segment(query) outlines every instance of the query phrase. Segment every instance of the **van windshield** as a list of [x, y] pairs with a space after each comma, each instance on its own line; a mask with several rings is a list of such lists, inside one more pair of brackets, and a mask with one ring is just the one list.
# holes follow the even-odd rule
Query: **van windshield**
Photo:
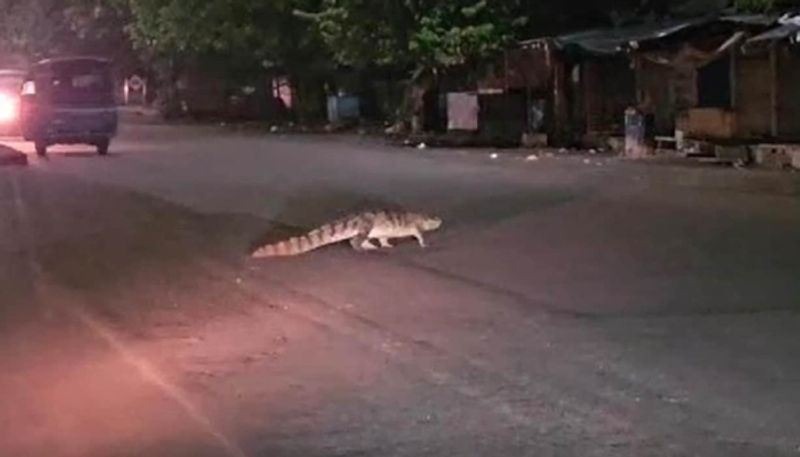
[[79, 105], [94, 104], [107, 104], [113, 102], [113, 88], [109, 65], [103, 62], [91, 61], [76, 61], [72, 62], [60, 62], [53, 64], [51, 68], [52, 72], [49, 76], [49, 87], [50, 97], [53, 102], [61, 104]]

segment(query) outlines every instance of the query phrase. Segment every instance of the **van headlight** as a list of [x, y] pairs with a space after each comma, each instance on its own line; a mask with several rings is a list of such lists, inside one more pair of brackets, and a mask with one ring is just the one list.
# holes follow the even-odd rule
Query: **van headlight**
[[0, 122], [7, 122], [12, 121], [16, 119], [18, 115], [18, 99], [7, 94], [0, 93]]

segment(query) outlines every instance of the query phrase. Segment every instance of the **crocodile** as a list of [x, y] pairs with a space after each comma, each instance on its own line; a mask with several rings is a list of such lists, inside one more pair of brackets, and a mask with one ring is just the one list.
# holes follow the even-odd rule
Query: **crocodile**
[[362, 251], [379, 249], [371, 240], [377, 240], [382, 248], [391, 248], [390, 239], [414, 237], [422, 248], [426, 247], [422, 233], [437, 230], [442, 224], [441, 218], [414, 212], [381, 210], [363, 212], [345, 217], [323, 225], [305, 234], [287, 239], [276, 243], [264, 245], [254, 250], [251, 256], [255, 258], [290, 256], [299, 255], [329, 245], [348, 240], [355, 250]]

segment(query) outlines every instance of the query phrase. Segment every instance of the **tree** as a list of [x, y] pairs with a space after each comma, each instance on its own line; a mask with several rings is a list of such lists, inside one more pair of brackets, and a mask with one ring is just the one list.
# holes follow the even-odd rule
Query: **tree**
[[[516, 31], [528, 21], [520, 1], [491, 2], [484, 0], [458, 0], [445, 2], [432, 0], [389, 0], [378, 2], [367, 0], [324, 0], [317, 12], [298, 10], [295, 15], [314, 21], [318, 32], [330, 50], [336, 63], [359, 70], [376, 66], [387, 66], [407, 70], [409, 77], [405, 100], [397, 119], [403, 123], [411, 121], [414, 113], [419, 114], [423, 90], [431, 84], [436, 75], [456, 67], [465, 67], [498, 51], [512, 40]], [[419, 128], [419, 123], [412, 122], [412, 127]]]
[[116, 66], [122, 74], [128, 74], [140, 70], [142, 65], [140, 57], [134, 48], [127, 30], [133, 19], [126, 3], [120, 0], [70, 0], [62, 8], [63, 19], [73, 34], [72, 52], [100, 55], [113, 59]]
[[734, 4], [739, 10], [751, 12], [766, 12], [779, 11], [783, 9], [795, 9], [800, 8], [800, 1], [794, 0], [734, 0]]
[[62, 12], [63, 4], [58, 0], [0, 0], [0, 9], [3, 13], [0, 17], [0, 51], [6, 54], [14, 54], [23, 55], [31, 60], [55, 53], [68, 51], [70, 44], [74, 41], [74, 37], [64, 20]]
[[256, 87], [262, 87], [264, 82], [258, 79], [268, 70], [288, 72], [296, 86], [302, 86], [304, 81], [313, 80], [325, 68], [324, 64], [327, 60], [323, 46], [309, 25], [292, 14], [295, 7], [316, 7], [316, 0], [283, 0], [261, 1], [239, 0], [219, 1], [197, 0], [127, 0], [133, 20], [128, 30], [137, 48], [153, 62], [158, 62], [171, 86], [187, 61], [196, 62], [210, 69], [223, 69], [227, 78], [238, 83], [256, 79]]

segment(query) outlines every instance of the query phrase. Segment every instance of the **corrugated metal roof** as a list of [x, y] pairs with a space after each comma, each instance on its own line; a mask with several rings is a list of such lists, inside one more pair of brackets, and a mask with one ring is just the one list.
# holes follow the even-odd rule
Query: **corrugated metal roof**
[[755, 43], [771, 41], [779, 41], [791, 38], [798, 37], [800, 33], [800, 24], [785, 24], [749, 39], [747, 43]]
[[720, 21], [727, 22], [731, 22], [736, 24], [758, 26], [769, 27], [775, 25], [779, 16], [762, 14], [741, 14], [739, 15], [728, 15], [720, 17]]
[[558, 47], [567, 51], [571, 50], [598, 55], [607, 55], [623, 52], [631, 43], [665, 38], [682, 31], [709, 23], [708, 19], [697, 19], [693, 20], [670, 21], [642, 24], [617, 28], [598, 29], [555, 37], [552, 42]]
[[757, 44], [776, 41], [791, 40], [794, 42], [800, 41], [800, 15], [793, 13], [787, 13], [776, 20], [779, 26], [760, 34], [748, 40], [747, 44]]
[[679, 33], [695, 28], [701, 28], [713, 24], [725, 23], [742, 25], [746, 27], [765, 28], [777, 23], [777, 17], [765, 15], [726, 15], [728, 16], [707, 17], [677, 20], [669, 20], [632, 25], [616, 28], [609, 28], [595, 29], [557, 36], [548, 39], [542, 38], [521, 42], [523, 46], [539, 43], [547, 40], [554, 44], [557, 48], [569, 53], [596, 55], [611, 55], [624, 52], [628, 49], [643, 43], [654, 42], [671, 37]]

